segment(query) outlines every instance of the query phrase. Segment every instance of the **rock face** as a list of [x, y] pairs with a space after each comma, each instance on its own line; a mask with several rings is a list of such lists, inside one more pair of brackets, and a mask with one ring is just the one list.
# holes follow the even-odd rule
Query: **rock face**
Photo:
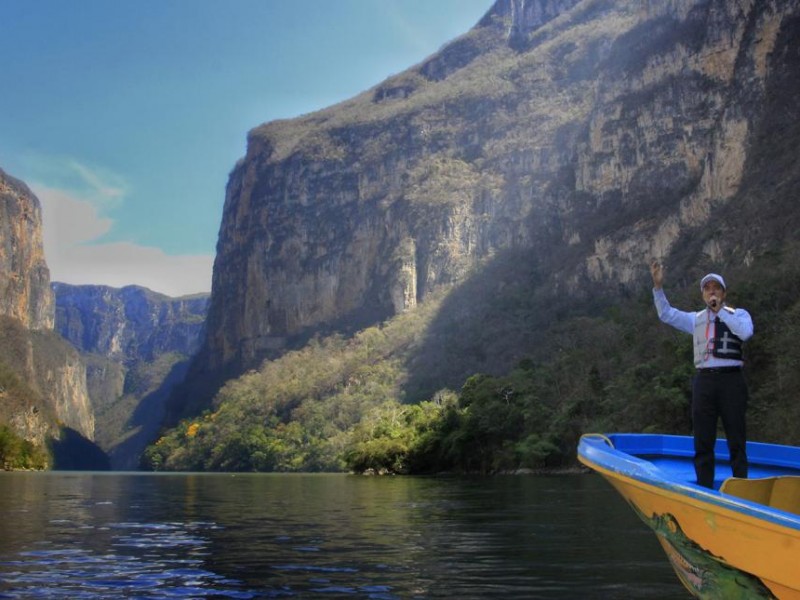
[[206, 340], [191, 370], [195, 378], [215, 372], [220, 380], [258, 365], [320, 330], [362, 326], [411, 308], [440, 286], [460, 283], [475, 266], [500, 251], [524, 249], [531, 257], [545, 292], [553, 297], [636, 289], [650, 259], [676, 256], [690, 241], [696, 265], [717, 264], [727, 256], [746, 257], [741, 236], [711, 226], [737, 205], [754, 142], [768, 115], [764, 112], [779, 77], [795, 83], [799, 67], [792, 40], [800, 15], [799, 0], [668, 0], [661, 2], [594, 0], [498, 0], [477, 26], [429, 59], [349, 101], [297, 119], [267, 123], [249, 132], [247, 153], [230, 175], [219, 236]]
[[110, 456], [112, 469], [128, 470], [137, 468], [142, 449], [153, 440], [164, 418], [166, 401], [173, 386], [183, 378], [187, 361], [198, 350], [204, 326], [209, 297], [206, 293], [173, 299], [138, 286], [128, 286], [120, 289], [100, 286], [53, 283], [56, 301], [56, 330], [82, 353], [86, 364], [89, 390], [97, 421], [97, 443]]
[[70, 428], [89, 439], [93, 439], [95, 422], [87, 391], [86, 370], [77, 352], [54, 332], [54, 302], [42, 246], [41, 211], [39, 202], [26, 185], [0, 170], [0, 341], [0, 363], [7, 378], [22, 382], [15, 393], [7, 390], [0, 391], [0, 419], [9, 423], [25, 438], [41, 445], [48, 436], [58, 436], [61, 426]]
[[44, 258], [41, 227], [41, 209], [39, 201], [24, 183], [11, 177], [0, 169], [0, 266], [0, 314], [15, 318], [26, 328], [38, 330], [53, 329], [54, 317], [53, 297], [49, 287], [49, 271]]
[[200, 294], [178, 298], [171, 298], [138, 286], [127, 286], [120, 289], [96, 285], [73, 285], [55, 282], [52, 286], [56, 300], [56, 329], [67, 340], [82, 351], [105, 355], [123, 362], [148, 361], [163, 353], [174, 352], [190, 356], [196, 352], [204, 326], [209, 296]]

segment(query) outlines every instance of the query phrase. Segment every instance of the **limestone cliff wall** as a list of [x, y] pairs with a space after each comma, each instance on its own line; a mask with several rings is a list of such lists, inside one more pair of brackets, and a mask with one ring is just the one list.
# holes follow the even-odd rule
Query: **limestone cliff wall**
[[0, 395], [0, 420], [10, 423], [26, 438], [41, 444], [47, 435], [56, 435], [59, 427], [64, 424], [90, 439], [94, 436], [94, 416], [87, 393], [86, 369], [77, 352], [53, 332], [55, 309], [53, 293], [50, 288], [50, 276], [43, 252], [41, 207], [38, 200], [25, 184], [0, 170], [0, 340], [0, 363], [22, 381], [29, 393], [20, 394], [5, 390]]
[[765, 91], [775, 68], [797, 69], [775, 62], [790, 42], [785, 31], [800, 13], [798, 0], [674, 0], [661, 2], [619, 1], [498, 0], [476, 27], [427, 60], [347, 102], [298, 119], [268, 123], [249, 132], [247, 153], [231, 173], [219, 235], [206, 342], [193, 372], [240, 372], [277, 353], [314, 330], [371, 322], [414, 306], [439, 286], [462, 282], [472, 268], [504, 249], [528, 249], [548, 294], [584, 294], [635, 286], [652, 257], [666, 257], [696, 231], [706, 236], [698, 262], [718, 260], [739, 241], [721, 231], [707, 235], [708, 226], [738, 195], [754, 131], [763, 117]]
[[165, 352], [176, 352], [189, 356], [197, 351], [204, 325], [209, 295], [201, 294], [177, 298], [168, 297], [139, 286], [129, 286], [118, 288], [96, 285], [73, 285], [56, 282], [52, 285], [56, 300], [56, 330], [81, 351], [105, 355], [113, 359], [128, 363], [139, 360], [150, 360]]
[[[49, 357], [34, 360], [34, 375], [43, 396], [53, 404], [55, 413], [59, 422], [76, 431], [89, 440], [93, 440], [95, 436], [95, 416], [88, 392], [87, 381], [87, 369], [79, 354], [65, 343], [56, 344], [53, 335], [36, 340], [34, 357]], [[57, 356], [54, 351], [57, 347], [60, 351]]]
[[54, 301], [49, 285], [49, 274], [44, 255], [41, 228], [41, 209], [39, 201], [24, 183], [8, 175], [0, 169], [0, 238], [0, 314], [17, 319], [26, 327], [32, 329], [52, 329], [54, 322]]
[[96, 442], [109, 456], [112, 468], [119, 470], [137, 469], [142, 449], [154, 440], [164, 416], [166, 399], [174, 385], [179, 383], [185, 371], [185, 363], [198, 349], [204, 327], [209, 297], [206, 293], [172, 299], [136, 285], [119, 288], [96, 285], [75, 285], [53, 283], [56, 302], [56, 330], [82, 353], [87, 366], [87, 382], [96, 420]]

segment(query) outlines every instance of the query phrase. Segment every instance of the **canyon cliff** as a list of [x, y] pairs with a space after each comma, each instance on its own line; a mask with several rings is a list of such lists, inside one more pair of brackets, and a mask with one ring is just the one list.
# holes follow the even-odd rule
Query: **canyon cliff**
[[43, 252], [41, 207], [39, 201], [26, 185], [0, 170], [0, 267], [0, 314], [16, 319], [23, 327], [34, 330], [52, 330], [54, 315], [53, 297], [49, 287], [49, 273]]
[[21, 437], [42, 447], [50, 437], [59, 438], [61, 427], [66, 427], [91, 440], [95, 432], [94, 414], [89, 399], [85, 367], [77, 351], [53, 331], [55, 312], [54, 298], [50, 288], [49, 273], [43, 252], [41, 209], [39, 201], [25, 184], [0, 170], [0, 364], [3, 380], [0, 384], [0, 421], [11, 426]]
[[196, 352], [203, 329], [209, 296], [202, 294], [172, 298], [135, 285], [118, 288], [99, 285], [73, 285], [56, 282], [51, 285], [55, 296], [55, 325], [60, 334], [77, 348], [85, 352], [100, 354], [123, 361], [149, 361], [161, 354], [173, 352], [189, 356]]
[[[174, 400], [173, 418], [199, 411], [222, 382], [298, 346], [319, 332], [356, 330], [413, 308], [443, 287], [454, 289], [448, 308], [454, 318], [480, 320], [466, 291], [476, 273], [501, 257], [516, 257], [508, 279], [532, 281], [531, 293], [540, 297], [539, 326], [556, 317], [554, 305], [635, 294], [648, 287], [647, 263], [655, 257], [666, 261], [688, 282], [709, 268], [742, 269], [786, 239], [773, 233], [795, 220], [785, 182], [795, 179], [796, 165], [777, 153], [797, 140], [795, 103], [800, 69], [796, 40], [800, 32], [800, 1], [667, 0], [656, 2], [596, 0], [498, 0], [475, 27], [426, 60], [350, 100], [303, 117], [264, 124], [249, 132], [247, 152], [230, 174], [219, 235], [206, 337], [189, 375], [193, 387]], [[461, 358], [465, 372], [482, 365]]]
[[205, 294], [171, 298], [139, 286], [127, 286], [120, 289], [97, 285], [75, 285], [52, 283], [55, 296], [55, 327], [60, 334], [81, 352], [87, 367], [88, 386], [97, 422], [96, 442], [109, 456], [112, 468], [116, 470], [128, 470], [137, 468], [140, 453], [147, 444], [152, 442], [164, 417], [164, 404], [173, 386], [183, 378], [188, 360], [198, 349], [203, 330], [209, 297]]

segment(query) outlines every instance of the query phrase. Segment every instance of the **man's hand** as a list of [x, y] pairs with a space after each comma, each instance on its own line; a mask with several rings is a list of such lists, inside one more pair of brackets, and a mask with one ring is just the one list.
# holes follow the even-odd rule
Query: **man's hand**
[[653, 282], [654, 289], [661, 289], [662, 287], [664, 276], [663, 270], [663, 266], [659, 261], [655, 260], [650, 265], [651, 274]]

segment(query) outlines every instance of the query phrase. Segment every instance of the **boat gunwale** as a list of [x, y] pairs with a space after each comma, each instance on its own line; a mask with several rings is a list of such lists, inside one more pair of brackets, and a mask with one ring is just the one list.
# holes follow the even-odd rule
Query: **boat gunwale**
[[[660, 436], [653, 434], [584, 434], [578, 444], [578, 459], [587, 466], [598, 470], [601, 474], [634, 480], [651, 487], [655, 487], [677, 495], [684, 499], [690, 498], [705, 505], [709, 504], [796, 531], [800, 531], [800, 515], [781, 510], [671, 477], [668, 472], [660, 468], [652, 462], [609, 445], [615, 439], [626, 436], [630, 439], [636, 436], [665, 438], [669, 441], [691, 439], [684, 436]], [[662, 446], [661, 453], [649, 452], [645, 454], [672, 457], [688, 456], [682, 452], [667, 452]], [[794, 465], [777, 459], [774, 463], [770, 461], [769, 466], [789, 467]], [[771, 447], [786, 448], [790, 447], [759, 443], [760, 449]], [[758, 464], [767, 464], [763, 460]]]

